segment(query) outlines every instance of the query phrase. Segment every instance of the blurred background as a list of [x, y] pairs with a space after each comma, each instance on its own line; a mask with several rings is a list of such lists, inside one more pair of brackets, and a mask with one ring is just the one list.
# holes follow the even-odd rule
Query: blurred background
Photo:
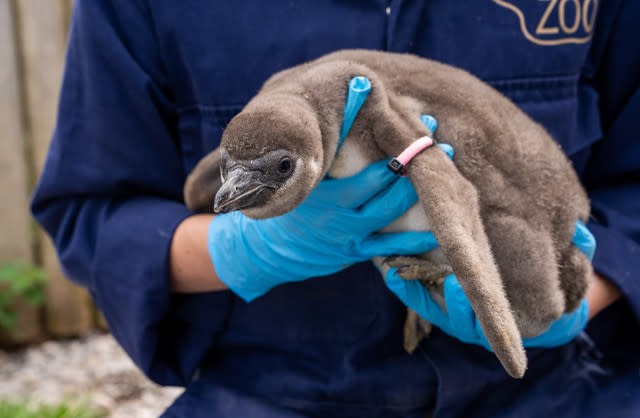
[[74, 285], [63, 276], [51, 241], [38, 227], [28, 211], [29, 200], [43, 166], [56, 118], [58, 95], [63, 72], [66, 42], [73, 0], [0, 0], [0, 154], [0, 417], [82, 417], [121, 416], [134, 417], [157, 416], [181, 391], [175, 388], [162, 389], [147, 381], [126, 357], [108, 334], [106, 325], [92, 303], [86, 291]]

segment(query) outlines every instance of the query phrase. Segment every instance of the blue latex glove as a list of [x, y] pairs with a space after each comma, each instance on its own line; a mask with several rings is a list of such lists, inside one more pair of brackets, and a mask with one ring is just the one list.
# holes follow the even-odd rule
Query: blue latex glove
[[[400, 298], [404, 304], [411, 308], [423, 318], [436, 326], [449, 335], [467, 343], [471, 343], [484, 346], [488, 350], [492, 351], [473, 310], [455, 275], [451, 275], [446, 278], [444, 284], [444, 298], [447, 309], [446, 313], [431, 297], [428, 291], [417, 281], [405, 281], [396, 274], [396, 268], [388, 269], [385, 279], [388, 288]], [[589, 311], [586, 299], [584, 299], [576, 310], [572, 313], [562, 315], [558, 320], [554, 321], [548, 330], [539, 336], [523, 339], [523, 346], [528, 347], [553, 347], [565, 344], [570, 341], [582, 331], [587, 324]], [[573, 240], [575, 245], [591, 259], [595, 250], [595, 239], [583, 223], [578, 220]]]
[[368, 260], [375, 256], [406, 255], [426, 252], [438, 246], [431, 232], [374, 233], [395, 220], [417, 201], [417, 196], [408, 179], [397, 177], [386, 168], [387, 160], [372, 164], [354, 176], [342, 179], [325, 179], [317, 186], [303, 203], [293, 211], [279, 217], [261, 220], [254, 220], [236, 212], [216, 216], [210, 224], [208, 234], [208, 249], [217, 273], [223, 282], [240, 297], [247, 301], [255, 299], [279, 284], [335, 273], [355, 263]]

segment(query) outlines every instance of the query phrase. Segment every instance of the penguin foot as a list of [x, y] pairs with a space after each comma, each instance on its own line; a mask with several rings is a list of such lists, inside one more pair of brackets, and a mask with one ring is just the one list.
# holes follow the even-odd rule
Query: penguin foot
[[419, 280], [424, 287], [428, 288], [442, 288], [445, 278], [453, 272], [449, 265], [436, 263], [431, 261], [419, 258], [406, 256], [392, 256], [384, 259], [383, 263], [390, 268], [396, 268], [396, 274], [405, 280]]
[[423, 319], [414, 311], [410, 309], [407, 309], [407, 314], [404, 326], [404, 339], [403, 343], [405, 349], [409, 354], [413, 353], [423, 339], [424, 339], [430, 334], [432, 327], [431, 323]]

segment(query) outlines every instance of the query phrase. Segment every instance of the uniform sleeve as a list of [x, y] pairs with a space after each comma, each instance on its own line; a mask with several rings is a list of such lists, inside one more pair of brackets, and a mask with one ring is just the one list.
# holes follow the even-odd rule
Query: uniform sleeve
[[609, 7], [605, 2], [601, 7], [598, 26], [610, 29], [594, 36], [594, 61], [596, 70], [592, 81], [599, 94], [600, 111], [603, 137], [592, 149], [583, 179], [588, 190], [592, 208], [592, 220], [589, 225], [597, 240], [597, 248], [593, 263], [595, 270], [612, 281], [623, 293], [638, 321], [640, 321], [640, 49], [634, 44], [640, 37], [640, 2], [617, 2], [620, 7]]
[[182, 202], [183, 169], [176, 126], [176, 115], [149, 11], [145, 5], [130, 0], [114, 1], [77, 0], [75, 4], [56, 128], [41, 179], [31, 202], [34, 215], [53, 239], [65, 273], [75, 282], [87, 288], [105, 317], [113, 334], [135, 362], [150, 378], [162, 384], [183, 385], [190, 380], [223, 323], [228, 301], [228, 292], [207, 293], [198, 295], [172, 295], [169, 288], [168, 253], [174, 230], [183, 219], [191, 214]]

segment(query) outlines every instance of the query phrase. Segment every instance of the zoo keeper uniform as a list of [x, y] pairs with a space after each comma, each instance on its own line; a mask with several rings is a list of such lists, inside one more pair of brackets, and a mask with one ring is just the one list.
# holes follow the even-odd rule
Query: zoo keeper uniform
[[[31, 206], [36, 217], [53, 238], [67, 276], [89, 290], [119, 343], [150, 378], [163, 385], [186, 385], [186, 392], [166, 411], [165, 417], [423, 417], [432, 410], [435, 417], [623, 417], [640, 415], [640, 2], [615, 0], [533, 1], [516, 0], [350, 1], [305, 2], [292, 0], [214, 2], [210, 1], [76, 0], [74, 9], [57, 125], [46, 164]], [[174, 228], [191, 213], [181, 201], [185, 177], [204, 154], [216, 147], [226, 125], [272, 73], [342, 48], [363, 48], [412, 53], [464, 68], [497, 88], [548, 129], [572, 160], [593, 202], [590, 228], [598, 242], [593, 268], [620, 288], [625, 297], [597, 316], [572, 343], [553, 349], [528, 349], [529, 368], [523, 380], [509, 378], [493, 354], [481, 347], [465, 344], [435, 330], [414, 355], [404, 352], [402, 330], [407, 308], [388, 290], [371, 262], [355, 265], [338, 274], [282, 285], [248, 305], [229, 291], [187, 295], [170, 293], [167, 257]]]

